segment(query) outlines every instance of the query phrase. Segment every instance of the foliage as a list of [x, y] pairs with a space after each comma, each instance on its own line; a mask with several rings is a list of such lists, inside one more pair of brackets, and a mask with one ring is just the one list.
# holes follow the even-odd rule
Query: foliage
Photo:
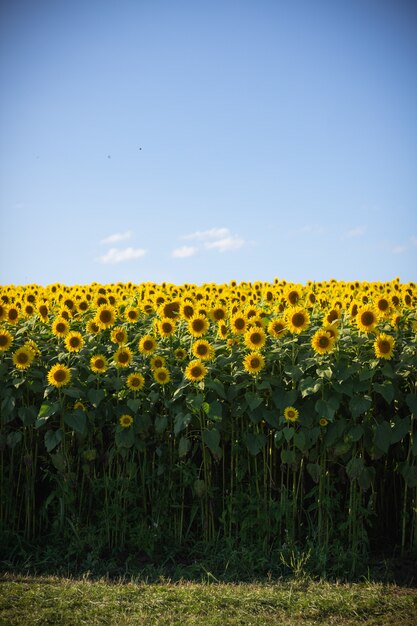
[[405, 553], [417, 548], [417, 490], [416, 286], [395, 280], [389, 283], [309, 283], [303, 286], [280, 281], [219, 285], [121, 284], [66, 287], [60, 284], [0, 287], [0, 399], [1, 527], [6, 538], [4, 558], [11, 558], [19, 537], [25, 542], [52, 541], [99, 554], [118, 550], [150, 559], [164, 551], [183, 558], [199, 545], [253, 548], [268, 561], [277, 552], [277, 562], [298, 564], [299, 555], [307, 554], [317, 573], [325, 576], [336, 563], [344, 576], [355, 575], [379, 540]]

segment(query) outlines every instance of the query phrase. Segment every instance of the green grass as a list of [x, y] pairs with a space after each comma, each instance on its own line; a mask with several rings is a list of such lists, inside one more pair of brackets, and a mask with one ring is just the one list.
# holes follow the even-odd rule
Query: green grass
[[174, 583], [163, 580], [159, 583], [94, 581], [87, 579], [80, 580], [51, 577], [35, 577], [4, 574], [0, 579], [0, 624], [9, 626], [20, 625], [92, 626], [101, 625], [128, 626], [139, 625], [179, 625], [183, 626], [218, 625], [341, 626], [415, 626], [417, 611], [417, 589], [413, 589], [367, 582], [351, 584], [343, 584], [307, 581], [275, 582], [256, 584], [192, 583], [188, 582]]

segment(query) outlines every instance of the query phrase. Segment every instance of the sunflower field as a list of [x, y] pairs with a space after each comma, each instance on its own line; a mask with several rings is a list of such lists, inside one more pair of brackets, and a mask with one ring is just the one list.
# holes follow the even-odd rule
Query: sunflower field
[[12, 558], [17, 544], [62, 544], [75, 560], [80, 551], [96, 548], [101, 555], [118, 551], [151, 559], [162, 552], [198, 558], [199, 551], [223, 546], [254, 551], [268, 562], [272, 555], [307, 553], [321, 572], [337, 561], [340, 571], [355, 574], [373, 553], [388, 549], [407, 555], [417, 550], [417, 285], [398, 280], [384, 283], [326, 281], [296, 284], [277, 279], [271, 282], [187, 285], [144, 283], [0, 286], [0, 445], [1, 481], [0, 526], [3, 558]]

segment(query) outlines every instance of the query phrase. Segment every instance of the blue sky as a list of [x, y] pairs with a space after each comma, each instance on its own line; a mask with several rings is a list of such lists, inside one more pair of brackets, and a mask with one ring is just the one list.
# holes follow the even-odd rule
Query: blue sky
[[406, 0], [231, 1], [142, 0], [3, 0], [0, 6], [0, 215], [1, 221], [0, 284], [117, 282], [115, 281], [192, 283], [284, 279], [302, 283], [311, 280], [417, 280], [417, 2]]

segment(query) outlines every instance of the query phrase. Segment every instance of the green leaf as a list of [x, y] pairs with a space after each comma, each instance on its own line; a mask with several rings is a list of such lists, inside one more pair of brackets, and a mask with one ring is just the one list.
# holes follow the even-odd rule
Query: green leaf
[[386, 377], [391, 379], [395, 378], [395, 372], [391, 364], [387, 362], [383, 365], [383, 366], [381, 370], [382, 374]]
[[188, 452], [191, 446], [190, 442], [188, 438], [184, 436], [183, 435], [180, 439], [178, 449], [178, 453], [180, 458], [183, 458]]
[[256, 456], [264, 447], [266, 442], [266, 436], [261, 433], [246, 433], [244, 437], [245, 442], [249, 452], [252, 456]]
[[58, 453], [51, 454], [51, 459], [54, 466], [57, 470], [61, 472], [65, 471], [66, 467], [66, 463], [64, 455], [60, 452], [56, 452]]
[[307, 446], [307, 442], [305, 434], [302, 430], [295, 432], [294, 439], [294, 444], [299, 450], [304, 451], [305, 451]]
[[382, 384], [378, 383], [373, 383], [373, 389], [383, 397], [388, 404], [392, 402], [395, 396], [394, 386], [391, 382], [387, 381]]
[[192, 419], [192, 415], [189, 413], [184, 414], [181, 412], [175, 415], [174, 422], [174, 434], [177, 435], [188, 426]]
[[404, 479], [407, 486], [408, 487], [412, 488], [417, 486], [417, 466], [410, 465], [405, 462], [400, 465], [400, 471]]
[[166, 430], [168, 423], [167, 416], [165, 415], [157, 415], [155, 419], [155, 431], [156, 433], [161, 434]]
[[299, 389], [303, 398], [309, 395], [315, 394], [320, 390], [322, 385], [322, 380], [314, 379], [310, 376], [308, 376], [303, 378], [299, 384]]
[[6, 423], [12, 420], [14, 416], [13, 416], [15, 405], [15, 397], [12, 395], [8, 395], [2, 400], [1, 407], [1, 415]]
[[127, 401], [127, 405], [129, 408], [134, 414], [137, 413], [139, 408], [141, 404], [141, 400], [136, 398], [134, 399], [128, 399]]
[[406, 397], [406, 402], [410, 410], [417, 419], [417, 394], [409, 393]]
[[347, 464], [346, 469], [347, 474], [351, 480], [358, 479], [362, 472], [364, 468], [364, 460], [360, 457], [352, 457]]
[[315, 483], [318, 483], [320, 478], [321, 472], [321, 468], [320, 464], [316, 463], [308, 463], [306, 467], [308, 472]]
[[251, 410], [253, 410], [257, 408], [262, 403], [263, 399], [257, 394], [253, 392], [249, 391], [249, 392], [245, 393], [245, 398], [248, 405]]
[[289, 464], [294, 463], [296, 458], [294, 450], [290, 450], [282, 449], [281, 452], [281, 459], [282, 463], [287, 464]]
[[209, 411], [208, 412], [208, 416], [213, 419], [222, 417], [223, 406], [222, 405], [218, 400], [215, 400], [210, 403]]
[[105, 396], [105, 391], [102, 389], [94, 389], [92, 388], [88, 390], [87, 395], [88, 399], [92, 405], [96, 408], [97, 408], [104, 398]]
[[376, 447], [384, 453], [387, 453], [391, 442], [391, 429], [390, 425], [387, 421], [383, 421], [378, 424], [375, 430], [374, 439], [374, 443]]
[[294, 428], [293, 428], [288, 427], [283, 430], [284, 436], [287, 442], [291, 441], [291, 440], [294, 436]]
[[118, 448], [131, 448], [134, 443], [134, 433], [132, 427], [124, 428], [119, 426], [116, 428], [115, 441]]
[[410, 429], [411, 425], [409, 416], [404, 418], [398, 418], [395, 423], [391, 431], [391, 444], [397, 443], [406, 437], [410, 433]]
[[79, 409], [64, 413], [64, 422], [71, 428], [75, 431], [81, 434], [85, 434], [87, 424], [87, 420], [85, 412]]
[[63, 388], [63, 394], [70, 397], [78, 399], [83, 397], [85, 393], [81, 390], [77, 388], [71, 387], [68, 388]]
[[277, 388], [272, 394], [272, 399], [277, 409], [281, 410], [288, 406], [292, 406], [295, 402], [298, 396], [298, 391], [295, 389], [289, 390], [285, 390], [281, 388]]
[[324, 417], [330, 420], [332, 420], [340, 405], [340, 399], [337, 395], [332, 395], [327, 400], [321, 399], [317, 400], [315, 404], [315, 409], [320, 417]]
[[359, 441], [362, 437], [364, 433], [364, 430], [362, 426], [358, 424], [353, 427], [349, 430], [349, 435], [351, 439], [351, 441], [355, 442]]
[[18, 409], [18, 415], [22, 422], [26, 426], [30, 426], [34, 424], [36, 420], [38, 412], [35, 406], [23, 406]]
[[50, 430], [46, 431], [44, 439], [46, 450], [50, 452], [59, 445], [60, 442], [62, 441], [63, 433], [61, 429], [56, 430]]
[[351, 414], [354, 419], [358, 417], [364, 413], [370, 408], [372, 404], [372, 400], [368, 397], [364, 396], [353, 396], [349, 402], [349, 407]]
[[191, 405], [195, 410], [199, 411], [204, 401], [204, 398], [202, 394], [199, 393], [195, 396], [187, 397], [187, 404]]
[[220, 457], [222, 452], [219, 446], [220, 440], [220, 435], [219, 431], [215, 428], [203, 431], [203, 442], [210, 450], [215, 457]]
[[358, 478], [358, 483], [362, 489], [366, 490], [371, 486], [372, 482], [375, 478], [375, 476], [376, 472], [374, 467], [370, 466], [365, 466], [362, 471]]
[[217, 378], [215, 379], [206, 379], [205, 381], [205, 385], [207, 389], [210, 389], [216, 392], [221, 398], [226, 399], [227, 396], [224, 387], [223, 383], [218, 379]]
[[16, 446], [22, 441], [22, 436], [23, 438], [22, 432], [19, 431], [15, 431], [10, 433], [7, 435], [7, 445], [12, 449]]

